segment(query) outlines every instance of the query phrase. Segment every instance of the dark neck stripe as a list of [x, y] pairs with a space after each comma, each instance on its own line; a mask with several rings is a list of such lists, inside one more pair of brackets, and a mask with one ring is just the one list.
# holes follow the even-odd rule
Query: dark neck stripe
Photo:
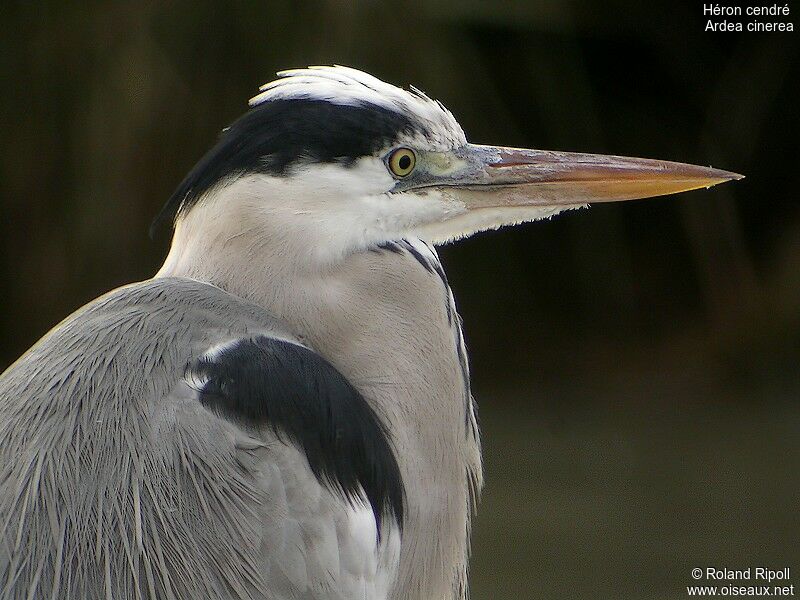
[[465, 394], [465, 418], [468, 434], [478, 438], [477, 420], [477, 406], [472, 395], [468, 361], [463, 334], [463, 326], [461, 318], [456, 311], [455, 300], [445, 272], [440, 261], [435, 258], [435, 251], [431, 248], [432, 257], [427, 256], [420, 252], [413, 243], [405, 239], [394, 241], [388, 241], [378, 244], [373, 251], [386, 251], [397, 254], [403, 254], [412, 258], [422, 266], [428, 273], [436, 275], [441, 280], [445, 293], [444, 303], [448, 321], [453, 333], [455, 348], [461, 371]]

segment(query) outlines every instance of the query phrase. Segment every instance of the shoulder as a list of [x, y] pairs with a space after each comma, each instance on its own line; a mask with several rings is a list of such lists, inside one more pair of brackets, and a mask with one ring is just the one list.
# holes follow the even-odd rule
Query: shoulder
[[25, 371], [25, 378], [30, 377], [31, 370], [47, 366], [49, 370], [68, 367], [85, 360], [101, 361], [114, 357], [118, 360], [137, 359], [137, 354], [154, 354], [156, 349], [171, 356], [177, 353], [187, 358], [195, 351], [219, 337], [224, 338], [243, 334], [251, 330], [274, 331], [287, 337], [292, 337], [284, 325], [263, 309], [210, 284], [183, 278], [162, 278], [131, 284], [112, 290], [81, 307], [50, 330], [0, 376], [0, 383], [15, 372]]
[[148, 280], [120, 287], [101, 296], [84, 306], [62, 322], [54, 331], [73, 322], [87, 319], [100, 318], [113, 312], [132, 318], [153, 319], [162, 314], [177, 319], [192, 317], [204, 321], [224, 317], [228, 322], [245, 324], [253, 322], [271, 325], [279, 322], [262, 308], [211, 284], [187, 278], [168, 277]]
[[[233, 556], [239, 556], [243, 542], [229, 535], [230, 524], [262, 532], [253, 552], [245, 553], [265, 579], [267, 589], [278, 597], [341, 598], [361, 596], [384, 597], [398, 565], [404, 512], [403, 482], [387, 429], [356, 388], [321, 355], [294, 341], [265, 334], [253, 334], [214, 344], [192, 360], [154, 416], [154, 436], [172, 472], [169, 479], [187, 482], [179, 493], [185, 499], [195, 496], [198, 483], [204, 491], [193, 504], [212, 502], [208, 524], [219, 532], [214, 538], [230, 540], [214, 546]], [[241, 505], [243, 513], [234, 515], [229, 508]]]
[[403, 511], [403, 487], [399, 468], [385, 428], [379, 417], [353, 385], [326, 360], [312, 350], [294, 341], [267, 335], [255, 335], [236, 339], [211, 348], [188, 366], [185, 377], [187, 384], [196, 391], [198, 402], [207, 409], [247, 430], [267, 428], [301, 450], [316, 478], [349, 501], [366, 500], [371, 507], [379, 527], [383, 517], [393, 517], [402, 527]]
[[290, 336], [280, 323], [263, 310], [210, 285], [186, 279], [159, 279], [124, 286], [95, 299], [65, 319], [46, 334], [0, 376], [0, 432], [18, 425], [30, 433], [46, 426], [40, 415], [42, 407], [64, 424], [87, 410], [120, 414], [134, 420], [137, 414], [148, 413], [161, 403], [180, 380], [187, 365], [213, 345], [254, 333]]

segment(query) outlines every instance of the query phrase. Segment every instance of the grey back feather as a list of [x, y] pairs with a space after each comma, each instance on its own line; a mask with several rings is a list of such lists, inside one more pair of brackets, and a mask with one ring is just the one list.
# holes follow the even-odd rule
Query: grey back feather
[[[245, 334], [290, 335], [263, 310], [208, 284], [173, 277], [131, 285], [102, 296], [64, 321], [11, 366], [0, 379], [0, 597], [7, 600], [21, 598], [182, 600], [192, 598], [238, 599], [348, 597], [337, 592], [330, 542], [320, 556], [315, 548], [336, 537], [337, 522], [342, 520], [343, 503], [318, 486], [299, 452], [269, 435], [252, 435], [207, 411], [197, 401], [196, 392], [181, 376], [183, 367], [210, 347]], [[341, 549], [336, 547], [335, 565], [339, 566]], [[311, 548], [298, 556], [298, 548]]]

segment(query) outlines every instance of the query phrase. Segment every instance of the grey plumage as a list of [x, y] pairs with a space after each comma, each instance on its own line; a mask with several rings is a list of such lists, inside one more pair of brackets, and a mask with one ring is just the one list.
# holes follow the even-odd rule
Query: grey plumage
[[0, 579], [3, 598], [152, 598], [353, 598], [372, 584], [372, 572], [363, 572], [363, 558], [347, 556], [346, 514], [350, 508], [341, 496], [317, 482], [299, 450], [267, 430], [247, 431], [201, 407], [191, 380], [182, 378], [182, 368], [213, 346], [255, 333], [292, 340], [292, 336], [265, 311], [212, 286], [185, 279], [164, 278], [122, 288], [104, 296], [67, 319], [14, 364], [0, 381]]

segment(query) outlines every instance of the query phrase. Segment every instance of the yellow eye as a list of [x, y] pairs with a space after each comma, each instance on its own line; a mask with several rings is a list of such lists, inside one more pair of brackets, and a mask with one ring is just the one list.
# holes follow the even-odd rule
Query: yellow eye
[[416, 155], [411, 149], [405, 148], [398, 148], [391, 153], [388, 158], [388, 165], [391, 172], [398, 177], [404, 177], [408, 175], [414, 170], [416, 162]]

